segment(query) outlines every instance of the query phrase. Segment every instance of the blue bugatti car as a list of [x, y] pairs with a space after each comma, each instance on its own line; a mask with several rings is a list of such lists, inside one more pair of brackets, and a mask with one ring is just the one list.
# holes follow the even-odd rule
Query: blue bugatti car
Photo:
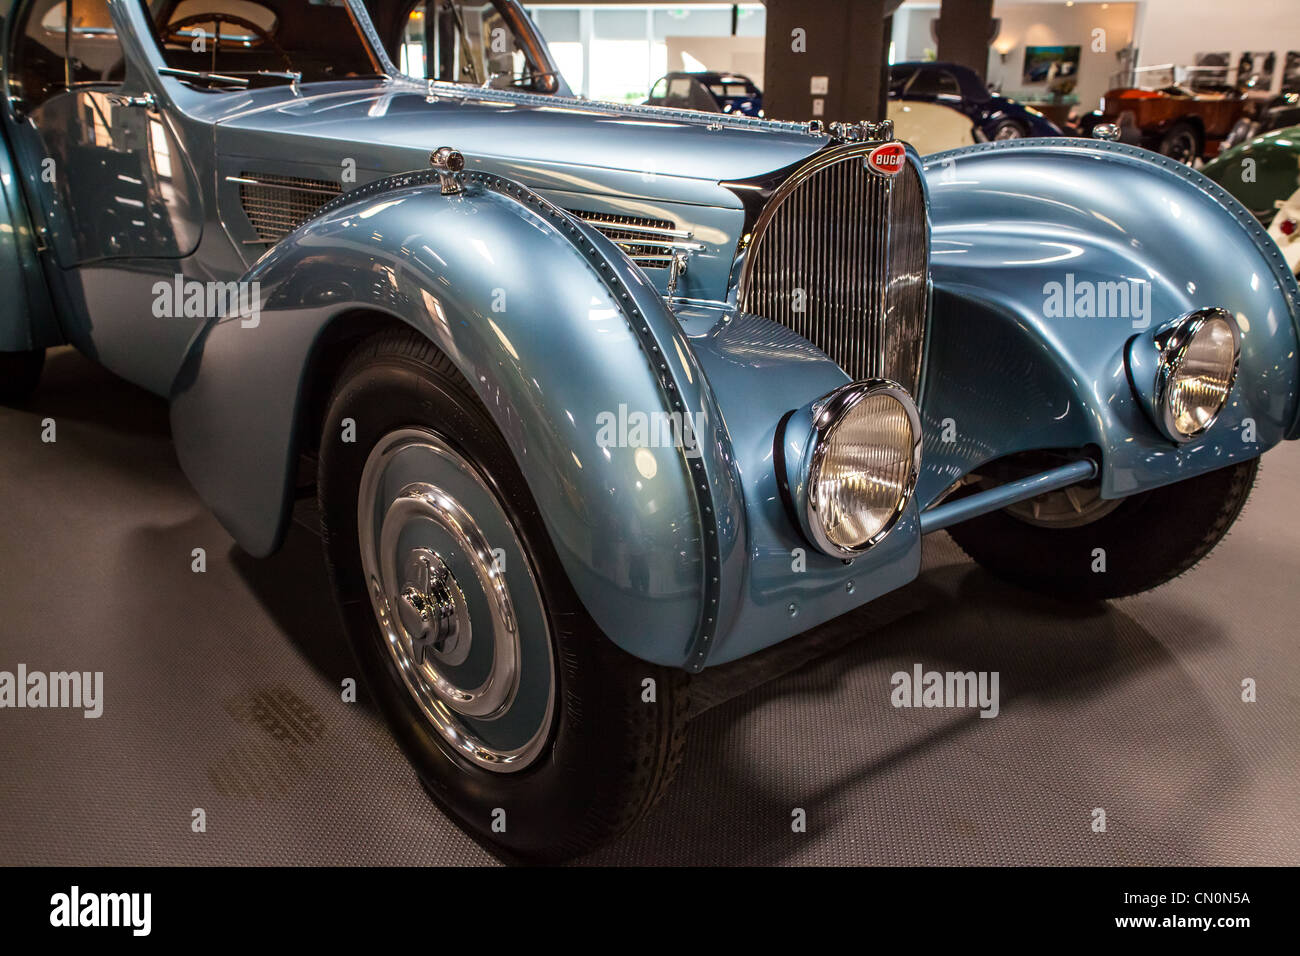
[[[373, 18], [359, 0], [0, 0], [0, 282], [0, 401], [39, 403], [45, 349], [66, 343], [168, 401], [177, 455], [192, 484], [242, 550], [266, 558], [283, 545], [298, 499], [315, 498], [330, 583], [362, 677], [426, 790], [474, 833], [511, 853], [549, 860], [581, 852], [633, 825], [664, 791], [681, 756], [695, 672], [754, 654], [914, 581], [927, 535], [944, 529], [983, 566], [1029, 590], [1089, 602], [1151, 589], [1192, 567], [1228, 532], [1249, 494], [1261, 454], [1300, 433], [1300, 288], [1276, 245], [1238, 200], [1185, 165], [1118, 143], [1063, 138], [981, 143], [922, 159], [889, 122], [795, 123], [574, 98], [528, 14], [515, 0], [427, 3], [415, 29]], [[978, 118], [990, 141], [1057, 130], [943, 65], [900, 65], [898, 96], [943, 96]], [[382, 37], [411, 38], [395, 63]]]

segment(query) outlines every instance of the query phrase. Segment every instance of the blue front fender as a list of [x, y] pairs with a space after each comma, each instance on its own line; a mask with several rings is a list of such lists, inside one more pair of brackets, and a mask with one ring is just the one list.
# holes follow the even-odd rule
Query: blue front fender
[[[1083, 140], [1050, 139], [988, 143], [926, 157], [933, 229], [932, 273], [935, 293], [924, 408], [926, 420], [925, 470], [918, 496], [924, 505], [986, 460], [1030, 449], [1099, 447], [1104, 497], [1120, 497], [1258, 455], [1294, 432], [1297, 413], [1297, 321], [1300, 293], [1275, 244], [1239, 202], [1203, 176], [1156, 154], [1122, 145]], [[1128, 340], [1202, 305], [1224, 307], [1237, 316], [1243, 332], [1240, 371], [1228, 407], [1202, 440], [1176, 447], [1158, 433], [1141, 408], [1127, 379], [1124, 355]], [[1104, 317], [1088, 314], [1085, 291], [1118, 282], [1138, 292], [1128, 306], [1107, 294]]]
[[[244, 279], [260, 283], [261, 313], [256, 323], [236, 315], [210, 323], [196, 340], [173, 390], [172, 421], [179, 458], [190, 480], [242, 547], [260, 557], [278, 548], [288, 524], [307, 383], [316, 349], [333, 320], [362, 312], [405, 322], [439, 347], [473, 386], [512, 449], [570, 580], [595, 621], [619, 646], [649, 661], [692, 668], [704, 665], [719, 621], [739, 601], [745, 516], [725, 429], [701, 369], [675, 320], [644, 276], [605, 238], [522, 187], [483, 173], [471, 173], [464, 195], [442, 196], [430, 175], [417, 173], [360, 188], [332, 205], [274, 249]], [[697, 457], [681, 447], [616, 448], [601, 439], [597, 416], [621, 407], [640, 412], [692, 414], [705, 423]]]

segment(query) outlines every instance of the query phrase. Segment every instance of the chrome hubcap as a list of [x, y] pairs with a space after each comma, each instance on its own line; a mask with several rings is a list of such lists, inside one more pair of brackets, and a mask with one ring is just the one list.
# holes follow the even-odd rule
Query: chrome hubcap
[[358, 500], [358, 533], [363, 569], [381, 639], [406, 688], [426, 719], [456, 751], [482, 767], [496, 771], [519, 770], [533, 761], [546, 743], [554, 707], [554, 672], [549, 627], [528, 558], [494, 491], [471, 463], [429, 430], [405, 428], [385, 436], [370, 453], [363, 471]]
[[398, 598], [398, 615], [403, 629], [411, 640], [411, 654], [417, 666], [424, 666], [426, 655], [431, 654], [444, 664], [454, 666], [463, 663], [468, 654], [472, 634], [464, 597], [442, 558], [434, 552], [418, 547], [410, 552], [403, 577], [406, 582]]

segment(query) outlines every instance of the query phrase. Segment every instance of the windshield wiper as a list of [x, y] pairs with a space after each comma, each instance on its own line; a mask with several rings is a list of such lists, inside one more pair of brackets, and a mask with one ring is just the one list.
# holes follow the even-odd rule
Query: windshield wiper
[[160, 74], [171, 76], [186, 80], [197, 82], [224, 83], [243, 89], [249, 86], [253, 78], [283, 79], [289, 81], [294, 91], [298, 92], [302, 79], [302, 73], [297, 71], [274, 71], [260, 70], [255, 72], [226, 74], [204, 71], [193, 71], [169, 67], [158, 70]]
[[159, 74], [192, 81], [230, 84], [242, 88], [248, 86], [250, 81], [245, 77], [202, 71], [193, 71], [168, 67], [158, 69]]

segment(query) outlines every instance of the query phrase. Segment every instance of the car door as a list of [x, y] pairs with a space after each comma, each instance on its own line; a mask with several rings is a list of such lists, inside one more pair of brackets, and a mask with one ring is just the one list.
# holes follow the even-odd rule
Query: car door
[[17, 4], [6, 48], [6, 131], [24, 175], [24, 184], [49, 258], [65, 333], [73, 343], [123, 376], [156, 391], [165, 391], [174, 368], [166, 367], [192, 335], [200, 320], [157, 316], [151, 307], [155, 283], [180, 271], [176, 261], [192, 254], [202, 235], [203, 209], [197, 182], [175, 134], [126, 55], [108, 0], [26, 0]]

